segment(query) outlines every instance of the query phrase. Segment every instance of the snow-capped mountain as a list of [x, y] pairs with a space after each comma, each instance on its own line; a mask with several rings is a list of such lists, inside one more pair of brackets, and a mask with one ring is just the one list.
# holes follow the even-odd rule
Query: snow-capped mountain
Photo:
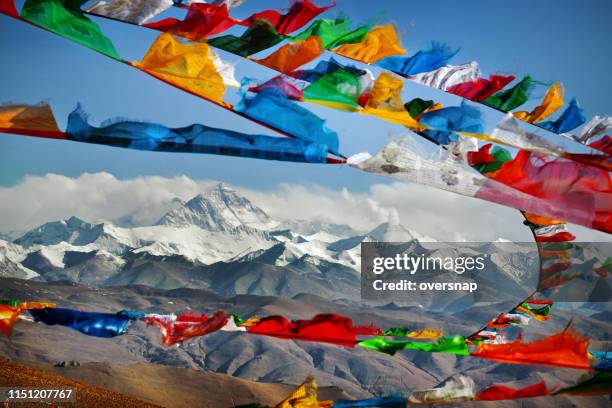
[[[137, 284], [166, 289], [185, 287], [208, 289], [227, 295], [244, 294], [295, 296], [300, 293], [314, 293], [331, 298], [359, 298], [361, 258], [361, 242], [423, 242], [432, 240], [397, 223], [383, 223], [369, 231], [362, 232], [345, 225], [315, 220], [279, 222], [238, 192], [220, 183], [186, 202], [173, 199], [173, 207], [154, 225], [130, 227], [121, 227], [109, 221], [93, 223], [74, 217], [44, 224], [26, 233], [12, 243], [0, 240], [0, 265], [2, 275], [48, 281], [68, 281], [95, 286]], [[515, 259], [499, 258], [500, 263], [514, 265]]]
[[268, 230], [280, 224], [271, 219], [264, 211], [253, 204], [246, 198], [224, 184], [220, 183], [215, 187], [197, 196], [178, 208], [169, 212], [159, 220], [158, 225], [170, 225], [178, 227], [193, 225], [209, 231], [228, 231], [240, 227], [248, 227], [261, 230]]

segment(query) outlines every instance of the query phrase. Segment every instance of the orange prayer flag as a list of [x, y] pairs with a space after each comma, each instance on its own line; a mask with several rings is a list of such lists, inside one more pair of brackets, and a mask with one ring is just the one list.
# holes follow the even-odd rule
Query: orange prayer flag
[[559, 225], [567, 223], [565, 221], [557, 220], [547, 217], [534, 214], [525, 211], [524, 215], [527, 220], [533, 224], [539, 225], [542, 226]]
[[11, 334], [13, 326], [19, 319], [20, 308], [18, 307], [11, 306], [7, 304], [0, 304], [0, 332], [7, 336], [7, 337]]
[[17, 104], [0, 106], [0, 128], [7, 129], [20, 129], [60, 132], [50, 106], [46, 103], [42, 103], [37, 105], [33, 105]]
[[307, 63], [313, 60], [322, 54], [323, 48], [321, 40], [316, 36], [311, 36], [304, 40], [299, 40], [293, 43], [287, 44], [281, 47], [270, 55], [262, 59], [254, 61], [275, 70], [287, 74]]
[[567, 330], [529, 343], [524, 343], [520, 341], [504, 344], [481, 344], [471, 355], [480, 357], [495, 361], [514, 364], [526, 364], [564, 367], [580, 369], [590, 369], [588, 354], [588, 339], [579, 335], [572, 330]]
[[396, 55], [402, 55], [407, 54], [406, 50], [402, 48], [398, 34], [394, 26], [389, 24], [387, 25], [377, 26], [368, 33], [363, 41], [359, 43], [342, 45], [334, 50], [335, 53], [356, 60], [367, 63], [373, 63], [383, 58]]

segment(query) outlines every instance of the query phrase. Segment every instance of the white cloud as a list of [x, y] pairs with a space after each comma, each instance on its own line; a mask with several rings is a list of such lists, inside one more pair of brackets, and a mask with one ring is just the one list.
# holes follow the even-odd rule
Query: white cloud
[[[282, 184], [268, 190], [254, 190], [247, 187], [234, 186], [277, 220], [322, 218], [337, 223], [344, 223], [361, 230], [372, 228], [383, 222], [399, 222], [420, 234], [447, 241], [464, 240], [481, 241], [494, 240], [501, 237], [518, 241], [531, 241], [531, 236], [518, 211], [474, 199], [467, 198], [418, 185], [397, 182], [389, 184], [373, 184], [367, 192], [352, 192], [346, 189], [336, 190], [316, 185]], [[46, 222], [67, 218], [73, 215], [88, 221], [128, 219], [139, 225], [154, 224], [173, 204], [175, 199], [187, 200], [214, 184], [213, 180], [194, 180], [184, 176], [170, 178], [150, 176], [119, 180], [109, 173], [85, 174], [75, 178], [53, 174], [26, 177], [18, 186], [0, 188], [0, 232], [25, 231]], [[580, 229], [585, 240], [609, 240], [608, 235]]]

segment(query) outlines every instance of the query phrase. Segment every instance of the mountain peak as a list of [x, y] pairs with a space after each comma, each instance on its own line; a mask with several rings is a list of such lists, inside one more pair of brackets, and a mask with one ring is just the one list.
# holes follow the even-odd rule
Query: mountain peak
[[197, 195], [181, 206], [165, 214], [157, 224], [162, 225], [182, 226], [195, 225], [210, 231], [224, 231], [243, 226], [266, 230], [277, 224], [260, 208], [256, 206], [249, 200], [235, 190], [222, 183], [218, 184]]

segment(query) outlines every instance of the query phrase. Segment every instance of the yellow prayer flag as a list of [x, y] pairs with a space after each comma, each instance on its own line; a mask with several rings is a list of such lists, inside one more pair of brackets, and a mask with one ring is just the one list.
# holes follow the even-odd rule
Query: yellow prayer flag
[[376, 80], [373, 86], [369, 100], [364, 108], [360, 113], [375, 116], [386, 121], [402, 125], [411, 128], [421, 128], [417, 121], [411, 116], [404, 106], [401, 94], [404, 84], [403, 80], [387, 72], [382, 72]]
[[512, 113], [516, 118], [531, 123], [537, 123], [549, 117], [550, 116], [563, 106], [564, 89], [562, 85], [555, 82], [547, 92], [540, 105], [530, 112], [523, 111]]
[[275, 408], [318, 408], [331, 407], [334, 401], [318, 401], [317, 396], [317, 387], [316, 380], [312, 377], [308, 376], [303, 383], [290, 394], [285, 400], [278, 404]]
[[350, 58], [367, 63], [373, 63], [383, 58], [390, 56], [407, 54], [407, 51], [401, 47], [398, 33], [393, 25], [388, 24], [376, 27], [368, 33], [363, 41], [359, 43], [342, 45], [334, 50], [335, 53]]
[[213, 53], [205, 42], [180, 42], [170, 34], [162, 33], [152, 45], [140, 62], [133, 62], [136, 67], [177, 87], [212, 101], [221, 103], [225, 88], [224, 82], [213, 61]]
[[443, 332], [436, 329], [426, 328], [421, 330], [409, 333], [406, 337], [417, 339], [435, 339], [439, 338], [443, 336]]

